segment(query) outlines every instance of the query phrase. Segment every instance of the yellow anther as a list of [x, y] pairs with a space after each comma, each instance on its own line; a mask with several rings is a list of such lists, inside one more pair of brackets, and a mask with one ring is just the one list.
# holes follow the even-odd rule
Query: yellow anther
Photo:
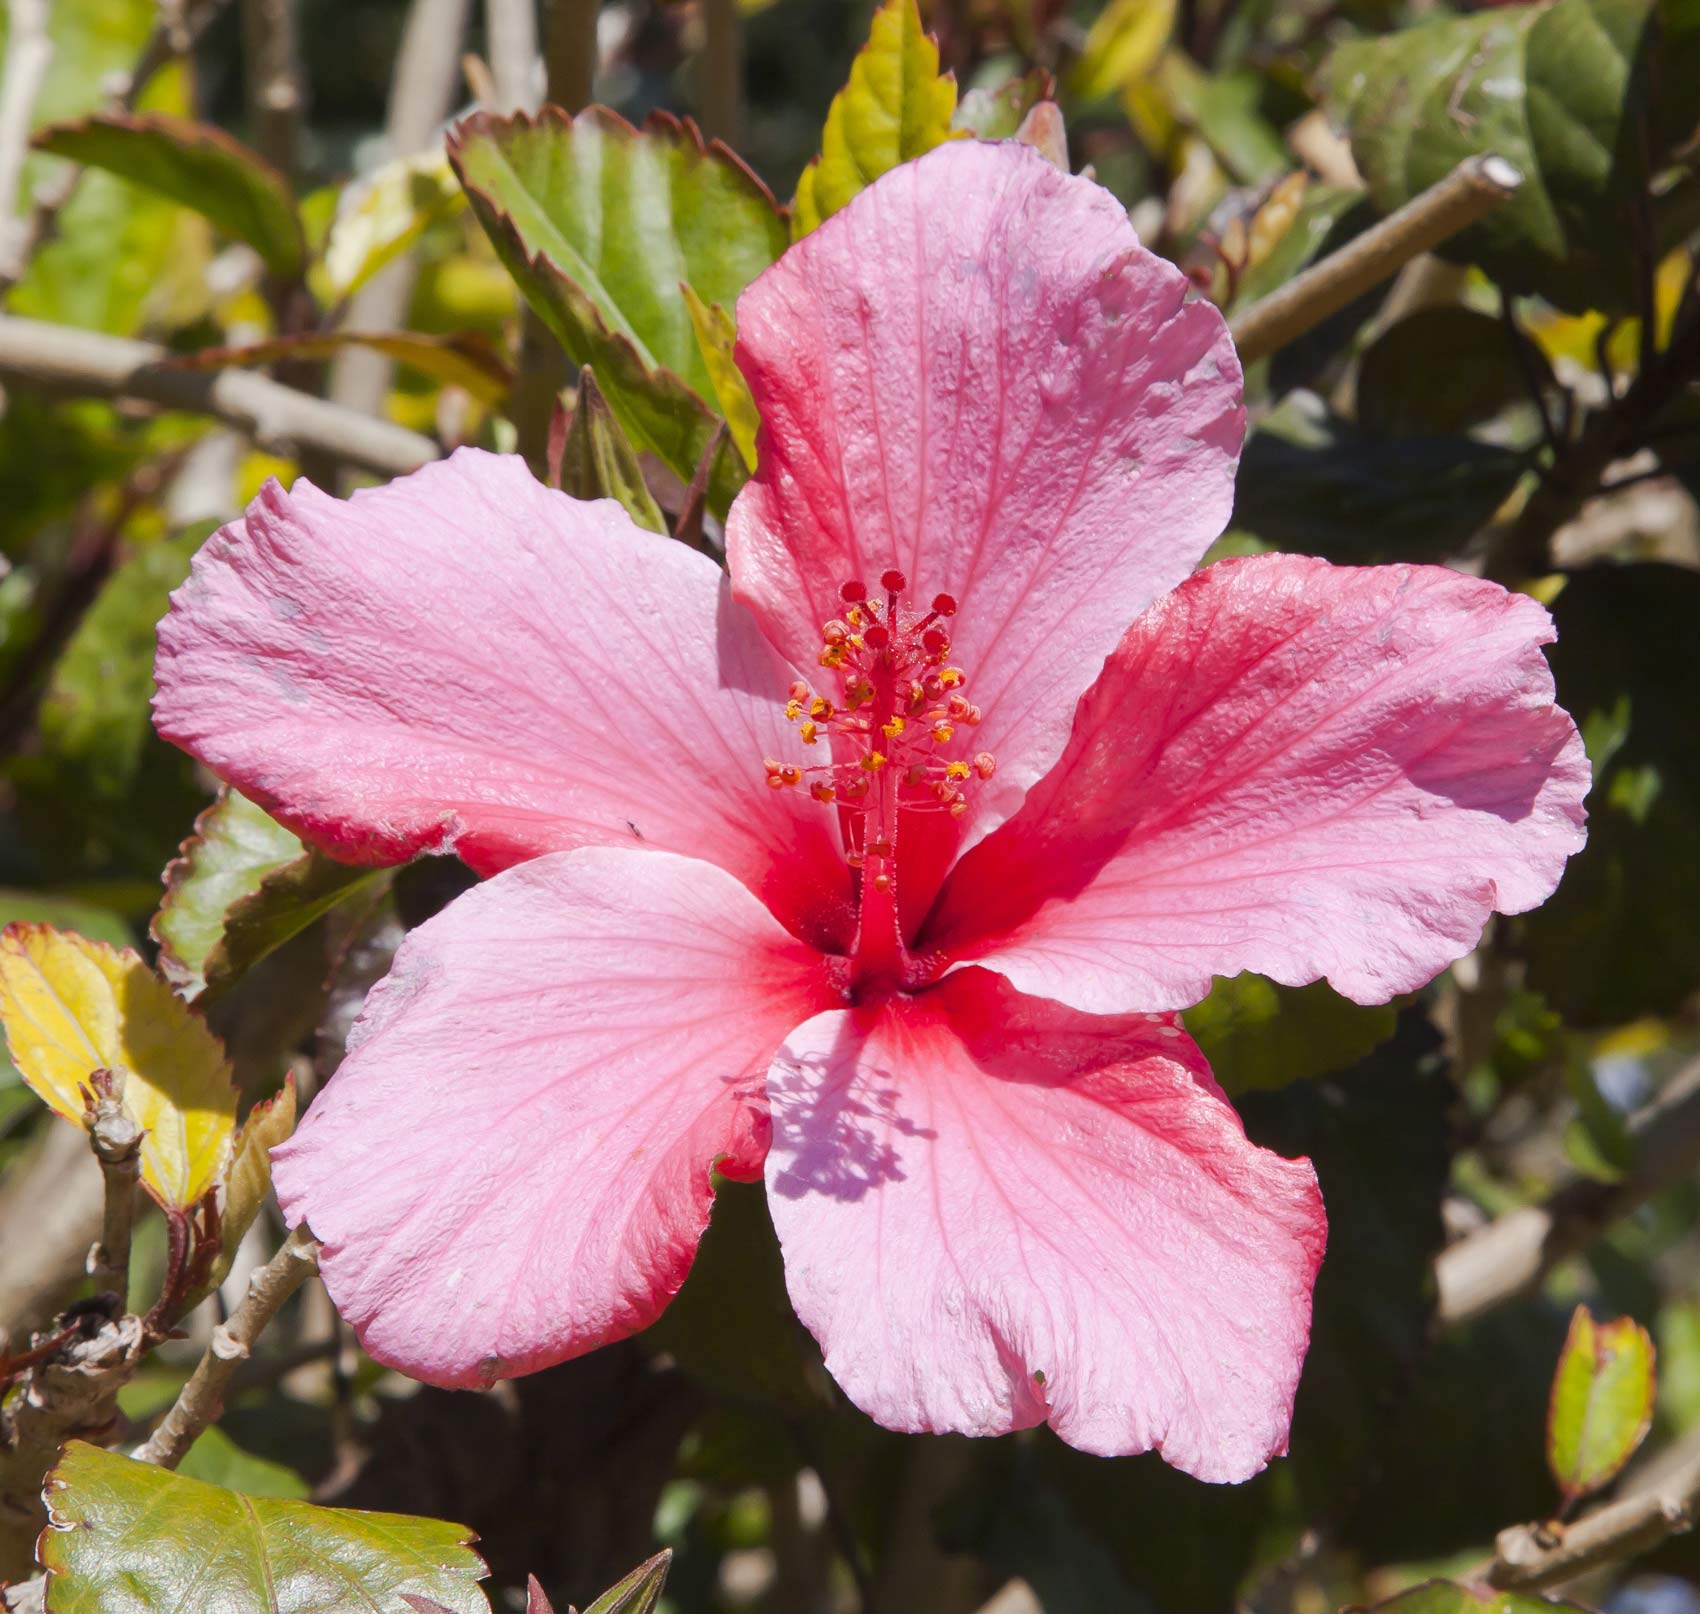
[[791, 699], [786, 703], [785, 712], [787, 721], [795, 721], [800, 717], [802, 710], [802, 703], [796, 699]]
[[835, 788], [829, 784], [817, 781], [811, 785], [810, 793], [814, 800], [824, 803], [830, 803], [835, 801], [837, 793]]
[[864, 648], [864, 641], [861, 635], [857, 634], [852, 634], [847, 642], [848, 646], [853, 649], [860, 650]]
[[799, 731], [804, 744], [813, 745], [817, 743], [818, 727], [813, 721], [805, 721], [801, 726]]
[[816, 697], [812, 702], [809, 709], [811, 717], [819, 721], [829, 721], [833, 715], [834, 709], [831, 702], [823, 697]]
[[861, 767], [868, 772], [876, 772], [885, 766], [887, 759], [884, 754], [876, 750], [870, 752], [861, 759]]
[[962, 684], [965, 680], [965, 676], [961, 670], [954, 667], [947, 666], [940, 669], [938, 676], [941, 684], [946, 688], [953, 688]]
[[900, 715], [895, 714], [882, 726], [881, 731], [888, 739], [895, 739], [903, 733], [906, 726], [906, 720]]
[[781, 769], [780, 779], [783, 785], [793, 787], [801, 783], [801, 770], [794, 765], [788, 765]]
[[846, 653], [844, 645], [840, 644], [826, 643], [823, 647], [822, 651], [818, 659], [819, 665], [828, 668], [837, 668], [843, 663]]
[[948, 763], [945, 770], [947, 778], [960, 781], [968, 779], [972, 771], [970, 765], [966, 762], [958, 760]]
[[860, 627], [864, 621], [864, 616], [860, 609], [853, 607], [847, 614], [846, 619], [851, 626]]
[[955, 732], [953, 726], [947, 723], [940, 723], [935, 725], [931, 732], [932, 739], [939, 744], [948, 743], [953, 737]]

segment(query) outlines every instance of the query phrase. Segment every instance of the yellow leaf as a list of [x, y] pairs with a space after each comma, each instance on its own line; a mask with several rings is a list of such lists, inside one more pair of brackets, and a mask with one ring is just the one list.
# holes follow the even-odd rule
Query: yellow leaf
[[1095, 19], [1067, 79], [1070, 91], [1082, 101], [1090, 101], [1120, 90], [1149, 73], [1168, 44], [1175, 20], [1176, 0], [1113, 0]]
[[131, 949], [121, 950], [40, 924], [14, 923], [0, 934], [0, 1013], [13, 1061], [28, 1084], [57, 1114], [81, 1126], [85, 1104], [80, 1090], [97, 1069], [121, 1069], [126, 1073], [125, 1108], [145, 1134], [141, 1152], [141, 1180], [161, 1204], [185, 1210], [197, 1203], [219, 1179], [230, 1156], [236, 1096], [223, 1050], [208, 1028]]
[[885, 0], [874, 15], [869, 38], [852, 65], [849, 80], [834, 98], [823, 130], [821, 153], [804, 172], [793, 207], [793, 239], [799, 239], [886, 172], [950, 139], [957, 92], [953, 74], [940, 74], [937, 43], [923, 28], [916, 0]]
[[734, 361], [735, 325], [732, 317], [720, 304], [706, 304], [688, 283], [680, 283], [684, 298], [707, 369], [717, 402], [734, 441], [749, 471], [756, 468], [756, 439], [760, 416], [744, 377]]
[[339, 199], [320, 263], [311, 275], [315, 290], [326, 303], [346, 298], [413, 243], [437, 220], [465, 203], [464, 195], [439, 141], [435, 150], [390, 162], [347, 186]]
[[1253, 268], [1264, 262], [1292, 225], [1303, 202], [1308, 186], [1308, 180], [1305, 172], [1297, 171], [1286, 176], [1275, 185], [1252, 219], [1249, 229], [1244, 267]]

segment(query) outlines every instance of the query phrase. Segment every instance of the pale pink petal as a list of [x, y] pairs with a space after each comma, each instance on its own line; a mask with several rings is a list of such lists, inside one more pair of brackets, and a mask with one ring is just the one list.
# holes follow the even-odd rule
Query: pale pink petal
[[794, 740], [782, 716], [791, 671], [773, 654], [707, 557], [636, 527], [613, 501], [579, 502], [538, 484], [519, 458], [468, 450], [343, 503], [300, 481], [290, 493], [270, 482], [245, 516], [207, 542], [160, 629], [158, 729], [300, 833], [348, 862], [399, 862], [424, 851], [454, 851], [485, 874], [543, 852], [588, 844], [645, 845], [702, 857], [735, 873], [793, 925], [826, 935], [847, 887], [832, 825], [816, 804], [765, 787], [762, 759]]
[[1181, 1008], [1204, 997], [1214, 976], [1252, 970], [1294, 986], [1326, 976], [1347, 997], [1374, 1004], [1420, 986], [1475, 945], [1491, 912], [1520, 913], [1544, 901], [1582, 841], [1589, 768], [1574, 723], [1553, 702], [1553, 682], [1541, 647], [1553, 638], [1550, 617], [1535, 600], [1439, 567], [1337, 568], [1310, 558], [1268, 556], [1220, 563], [1195, 575], [1136, 623], [1081, 706], [1068, 751], [1015, 817], [955, 870], [918, 945], [987, 964], [1022, 987], [1092, 1011]]
[[997, 755], [998, 775], [972, 793], [967, 841], [1010, 813], [1065, 746], [1074, 704], [1134, 616], [1188, 573], [1227, 520], [1243, 426], [1240, 367], [1219, 311], [1193, 299], [1179, 270], [1139, 246], [1122, 205], [1096, 183], [1063, 175], [1028, 145], [955, 141], [889, 173], [794, 247], [746, 291], [738, 304], [738, 356], [762, 414], [758, 471], [731, 511], [727, 547], [734, 584], [785, 654], [805, 667], [819, 650], [819, 625], [842, 612], [837, 589], [852, 577], [875, 589], [882, 569], [897, 566], [923, 604], [941, 590], [957, 597], [952, 656], [986, 717], [974, 743]]
[[320, 1262], [332, 1297], [374, 1358], [431, 1383], [470, 1387], [541, 1368], [639, 1330], [658, 1315], [684, 1279], [711, 1208], [711, 1165], [738, 1179], [759, 1176], [769, 1131], [762, 1081], [775, 1047], [798, 1021], [831, 1002], [822, 957], [789, 935], [734, 878], [711, 865], [659, 851], [587, 848], [524, 863], [471, 890], [409, 936], [357, 1022], [346, 1061], [273, 1162], [279, 1196], [291, 1225], [306, 1220], [326, 1248]]
[[918, 997], [819, 1015], [788, 1037], [768, 1076], [774, 1135], [767, 1163], [769, 1197], [794, 1306], [823, 1346], [827, 1368], [858, 1406], [891, 1429], [991, 1435], [1048, 1421], [1069, 1444], [1106, 1456], [1159, 1448], [1170, 1463], [1204, 1480], [1243, 1481], [1284, 1449], [1309, 1329], [1311, 1290], [1325, 1241], [1325, 1218], [1313, 1168], [1252, 1146], [1185, 1033], [1167, 1019], [1090, 1017], [1019, 995], [987, 971], [964, 971]]

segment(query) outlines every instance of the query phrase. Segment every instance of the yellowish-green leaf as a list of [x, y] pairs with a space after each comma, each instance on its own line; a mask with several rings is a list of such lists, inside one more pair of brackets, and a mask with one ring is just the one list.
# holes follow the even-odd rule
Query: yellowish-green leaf
[[744, 462], [753, 473], [756, 467], [756, 438], [759, 427], [759, 414], [746, 382], [733, 357], [736, 331], [733, 317], [719, 304], [707, 304], [687, 282], [680, 286], [708, 372], [717, 403]]
[[821, 153], [803, 173], [793, 207], [793, 239], [802, 237], [888, 171], [952, 138], [957, 85], [952, 74], [940, 74], [937, 42], [923, 28], [916, 0], [885, 0], [873, 17], [869, 40], [854, 61], [847, 84], [835, 95], [823, 130]]
[[1085, 102], [1113, 93], [1148, 74], [1162, 55], [1172, 33], [1177, 0], [1111, 0], [1093, 23], [1068, 76], [1068, 90]]
[[1655, 1353], [1650, 1334], [1631, 1318], [1598, 1324], [1585, 1304], [1577, 1306], [1553, 1382], [1547, 1433], [1547, 1462], [1568, 1506], [1601, 1488], [1613, 1480], [1641, 1444], [1650, 1427], [1655, 1397]]
[[256, 366], [290, 360], [332, 359], [353, 348], [375, 352], [445, 384], [456, 385], [485, 405], [495, 407], [504, 403], [513, 383], [512, 370], [493, 342], [480, 331], [467, 331], [442, 335], [403, 330], [385, 331], [338, 330], [274, 338], [241, 346], [204, 348], [173, 362], [183, 368], [206, 370]]
[[551, 448], [551, 481], [563, 491], [580, 500], [615, 499], [638, 526], [663, 535], [668, 531], [665, 518], [648, 487], [637, 452], [602, 393], [593, 367], [586, 365], [580, 371], [576, 401], [558, 449]]
[[489, 1603], [475, 1583], [486, 1573], [468, 1528], [436, 1519], [315, 1506], [306, 1502], [240, 1493], [73, 1441], [49, 1478], [45, 1495], [53, 1526], [43, 1534], [42, 1560], [50, 1575], [53, 1614], [244, 1614], [250, 1610], [289, 1610], [292, 1614], [407, 1613], [413, 1596], [453, 1614], [489, 1614]]
[[386, 164], [344, 189], [331, 223], [321, 261], [310, 271], [309, 282], [326, 303], [345, 299], [422, 236], [431, 225], [465, 203], [465, 196], [441, 146], [433, 151]]
[[146, 1188], [164, 1205], [188, 1210], [219, 1180], [230, 1157], [236, 1097], [224, 1051], [207, 1027], [132, 950], [116, 948], [42, 925], [18, 923], [0, 933], [0, 1013], [13, 1061], [28, 1084], [56, 1113], [81, 1126], [85, 1103], [81, 1092], [96, 1069], [121, 1069], [126, 1073], [125, 1108], [145, 1133], [141, 1151], [141, 1175]]

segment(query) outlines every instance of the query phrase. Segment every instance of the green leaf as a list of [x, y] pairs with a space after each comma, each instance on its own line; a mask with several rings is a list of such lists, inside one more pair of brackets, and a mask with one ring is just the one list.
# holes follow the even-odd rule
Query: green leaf
[[194, 999], [206, 987], [205, 961], [223, 937], [226, 914], [234, 902], [257, 891], [264, 877], [303, 855], [305, 843], [258, 807], [228, 787], [195, 821], [193, 832], [164, 872], [165, 895], [149, 929], [160, 948], [159, 969], [187, 999]]
[[1379, 437], [1433, 437], [1462, 433], [1529, 399], [1527, 374], [1546, 392], [1556, 391], [1556, 382], [1544, 354], [1530, 339], [1487, 314], [1455, 305], [1422, 308], [1383, 331], [1362, 355], [1356, 383], [1356, 418], [1360, 429]]
[[1516, 486], [1525, 466], [1524, 455], [1461, 436], [1409, 437], [1388, 441], [1371, 437], [1326, 410], [1313, 393], [1295, 392], [1263, 419], [1248, 440], [1240, 466], [1232, 524], [1278, 549], [1315, 554], [1347, 564], [1396, 559], [1437, 559], [1452, 552], [1484, 526]]
[[[784, 216], [762, 183], [721, 145], [704, 145], [694, 127], [657, 112], [640, 131], [601, 107], [572, 117], [548, 107], [537, 118], [476, 115], [453, 130], [448, 151], [475, 212], [515, 281], [577, 365], [595, 365], [600, 388], [635, 445], [652, 452], [688, 482], [716, 430], [715, 390], [680, 286], [687, 283], [705, 303], [731, 307], [744, 287], [777, 258], [788, 240]], [[719, 458], [710, 503], [723, 514], [743, 478], [735, 454]]]
[[1035, 106], [1051, 97], [1054, 89], [1052, 77], [1044, 68], [1034, 68], [1025, 74], [1008, 78], [996, 85], [972, 87], [961, 96], [952, 118], [952, 128], [980, 139], [992, 140], [1012, 138]]
[[734, 359], [736, 332], [734, 319], [719, 304], [707, 305], [688, 283], [681, 288], [712, 383], [716, 401], [746, 467], [753, 472], [756, 466], [756, 441], [761, 421], [746, 380]]
[[1515, 197], [1436, 250], [1455, 261], [1478, 263], [1511, 292], [1539, 293], [1565, 309], [1629, 310], [1635, 301], [1635, 204], [1673, 149], [1693, 131], [1684, 91], [1700, 74], [1700, 19], [1677, 5], [1645, 0], [1557, 0], [1551, 5], [1500, 6], [1463, 16], [1443, 15], [1404, 31], [1338, 46], [1326, 65], [1326, 89], [1350, 134], [1353, 154], [1379, 208], [1389, 212], [1443, 177], [1465, 157], [1492, 151], [1514, 163], [1525, 179]]
[[1700, 832], [1700, 749], [1694, 743], [1690, 641], [1695, 620], [1700, 620], [1700, 574], [1685, 566], [1648, 563], [1593, 567], [1572, 575], [1552, 606], [1558, 637], [1550, 653], [1560, 703], [1578, 720], [1594, 771], [1587, 846], [1569, 864], [1557, 891], [1545, 905], [1519, 921], [1519, 933], [1529, 961], [1529, 981], [1573, 1027], [1602, 1026], [1675, 1010], [1700, 983]]
[[1261, 186], [1279, 177], [1291, 166], [1291, 155], [1277, 132], [1259, 110], [1264, 87], [1261, 77], [1247, 70], [1213, 75], [1200, 69], [1182, 51], [1169, 50], [1158, 67], [1158, 82], [1175, 122], [1199, 135], [1234, 181], [1244, 185]]
[[196, 821], [194, 831], [165, 872], [166, 893], [150, 929], [161, 948], [160, 969], [187, 1000], [214, 1001], [254, 965], [333, 908], [387, 877], [384, 870], [340, 863], [311, 848], [245, 798], [228, 789]]
[[354, 1606], [379, 1614], [410, 1614], [403, 1595], [425, 1596], [455, 1614], [488, 1614], [489, 1604], [475, 1583], [485, 1572], [467, 1528], [438, 1520], [320, 1507], [294, 1500], [248, 1496], [73, 1441], [49, 1479], [45, 1494], [53, 1527], [43, 1535], [40, 1553], [50, 1578], [52, 1614], [183, 1614], [187, 1610], [289, 1609], [292, 1614], [342, 1614]]
[[168, 197], [208, 218], [222, 232], [253, 247], [273, 273], [288, 280], [299, 276], [305, 264], [305, 240], [286, 179], [257, 154], [217, 128], [160, 113], [99, 115], [47, 127], [34, 137], [37, 148], [110, 173]]
[[1434, 1580], [1413, 1588], [1366, 1610], [1362, 1608], [1347, 1610], [1344, 1614], [1589, 1614], [1581, 1605], [1524, 1593], [1497, 1591], [1476, 1591], [1453, 1582]]
[[352, 349], [373, 351], [442, 383], [458, 386], [486, 406], [497, 407], [505, 402], [513, 384], [513, 370], [491, 340], [481, 332], [466, 331], [444, 336], [411, 331], [337, 331], [271, 339], [241, 346], [204, 348], [173, 361], [184, 369], [217, 369], [266, 365], [280, 361], [330, 359]]
[[639, 527], [662, 534], [668, 531], [664, 517], [646, 483], [638, 456], [599, 389], [593, 368], [587, 366], [580, 370], [577, 401], [561, 444], [559, 462], [552, 467], [556, 485], [577, 499], [616, 499]]
[[1204, 1052], [1218, 1081], [1230, 1095], [1282, 1086], [1293, 1081], [1331, 1073], [1357, 1061], [1393, 1036], [1398, 1019], [1394, 1005], [1362, 1006], [1343, 998], [1323, 981], [1298, 988], [1284, 987], [1252, 973], [1218, 979], [1207, 999], [1184, 1012], [1184, 1025]]
[[1577, 1305], [1552, 1385], [1546, 1445], [1548, 1463], [1567, 1507], [1611, 1483], [1638, 1448], [1651, 1426], [1655, 1395], [1654, 1348], [1650, 1334], [1631, 1318], [1598, 1324], [1586, 1305]]
[[794, 205], [793, 238], [807, 234], [886, 172], [952, 138], [957, 91], [953, 74], [940, 74], [938, 44], [924, 29], [916, 0], [884, 0], [873, 16], [869, 39], [853, 61], [848, 82], [834, 97], [822, 133], [821, 152], [801, 175]]
[[672, 1558], [671, 1549], [654, 1556], [632, 1571], [599, 1597], [585, 1610], [585, 1614], [652, 1614], [659, 1605]]

